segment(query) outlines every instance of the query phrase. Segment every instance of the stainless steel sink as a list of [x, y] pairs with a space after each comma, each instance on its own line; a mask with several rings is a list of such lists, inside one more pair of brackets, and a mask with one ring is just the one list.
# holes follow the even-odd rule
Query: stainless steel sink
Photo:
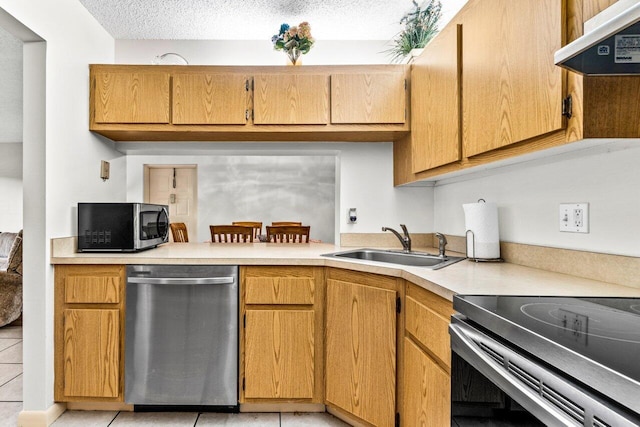
[[409, 266], [418, 266], [436, 270], [465, 259], [464, 257], [445, 256], [444, 258], [426, 253], [412, 252], [407, 253], [399, 251], [371, 249], [357, 249], [348, 251], [326, 254], [321, 255], [323, 256], [337, 258], [371, 261], [392, 264], [397, 264]]

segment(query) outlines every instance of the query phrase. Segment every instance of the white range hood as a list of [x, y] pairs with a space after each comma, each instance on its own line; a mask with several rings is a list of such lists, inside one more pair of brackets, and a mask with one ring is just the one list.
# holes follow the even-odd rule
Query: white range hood
[[554, 56], [555, 64], [584, 75], [640, 75], [640, 0], [620, 0], [584, 24], [584, 35], [557, 51]]

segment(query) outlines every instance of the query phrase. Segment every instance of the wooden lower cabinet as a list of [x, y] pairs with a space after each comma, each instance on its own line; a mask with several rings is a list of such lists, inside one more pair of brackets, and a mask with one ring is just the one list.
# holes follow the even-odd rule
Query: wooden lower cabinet
[[405, 305], [405, 333], [403, 349], [403, 369], [401, 423], [405, 426], [450, 426], [451, 372], [451, 352], [448, 328], [453, 310], [451, 302], [425, 289], [407, 282]]
[[247, 310], [246, 315], [245, 350], [245, 398], [290, 399], [312, 399], [314, 392], [314, 310]]
[[327, 275], [326, 330], [326, 403], [349, 413], [372, 425], [383, 427], [395, 425], [396, 405], [396, 369], [397, 311], [396, 307], [398, 295], [397, 285], [398, 279], [382, 276], [329, 269]]
[[55, 400], [64, 402], [89, 401], [122, 402], [124, 397], [124, 314], [125, 270], [124, 266], [55, 266], [55, 352]]
[[450, 424], [450, 374], [440, 366], [425, 352], [410, 339], [405, 337], [404, 352], [404, 399], [402, 411], [402, 426], [445, 426]]
[[241, 310], [243, 327], [241, 331], [241, 386], [240, 403], [275, 403], [292, 402], [323, 403], [323, 338], [324, 276], [322, 267], [247, 266], [241, 268]]

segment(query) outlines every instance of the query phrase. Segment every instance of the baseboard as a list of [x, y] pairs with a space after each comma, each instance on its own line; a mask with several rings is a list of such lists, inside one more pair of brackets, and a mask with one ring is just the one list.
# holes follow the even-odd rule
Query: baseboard
[[45, 411], [21, 411], [18, 417], [18, 427], [49, 427], [66, 409], [66, 404], [62, 403], [55, 403]]
[[135, 406], [121, 402], [67, 402], [67, 410], [102, 411], [120, 411], [133, 412]]
[[351, 426], [356, 427], [372, 427], [372, 425], [368, 423], [361, 420], [345, 411], [331, 405], [327, 405], [327, 412]]
[[240, 405], [240, 412], [325, 412], [325, 404], [309, 403], [245, 403]]

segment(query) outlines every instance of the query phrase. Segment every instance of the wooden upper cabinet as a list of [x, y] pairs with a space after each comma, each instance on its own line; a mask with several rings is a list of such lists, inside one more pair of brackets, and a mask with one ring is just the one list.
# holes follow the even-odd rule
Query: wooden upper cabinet
[[460, 61], [461, 25], [449, 25], [430, 43], [426, 47], [422, 54], [414, 61], [411, 74], [412, 95], [411, 100], [412, 127], [411, 138], [413, 173], [419, 172], [460, 160], [461, 156], [460, 107]]
[[93, 74], [95, 89], [92, 91], [95, 123], [118, 123], [125, 124], [129, 123], [144, 124], [169, 124], [170, 77], [168, 72], [162, 72], [127, 70], [115, 70], [99, 71]]
[[172, 120], [173, 124], [245, 124], [247, 120], [246, 113], [248, 107], [249, 91], [249, 77], [241, 74], [179, 73], [173, 75]]
[[464, 156], [468, 157], [561, 129], [563, 125], [561, 106], [563, 94], [563, 82], [561, 69], [554, 65], [553, 55], [563, 44], [563, 0], [524, 0], [520, 1], [490, 0], [475, 0], [468, 8], [463, 18], [463, 123], [463, 144]]
[[401, 124], [406, 122], [406, 105], [405, 74], [401, 72], [390, 72], [386, 73], [365, 73], [331, 74], [331, 123], [338, 124], [393, 124]]
[[260, 74], [254, 76], [254, 124], [267, 125], [328, 124], [329, 117], [329, 77], [325, 74], [298, 74], [283, 73], [279, 74]]

